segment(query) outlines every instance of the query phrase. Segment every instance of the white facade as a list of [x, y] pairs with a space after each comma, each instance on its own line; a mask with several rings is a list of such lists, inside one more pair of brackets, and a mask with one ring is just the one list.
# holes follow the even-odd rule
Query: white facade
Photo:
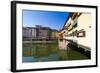
[[28, 38], [30, 38], [35, 39], [36, 37], [36, 29], [34, 28], [27, 27], [23, 27], [23, 37]]
[[[78, 44], [85, 46], [89, 48], [91, 48], [91, 42], [92, 36], [91, 23], [92, 19], [91, 18], [91, 14], [85, 13], [81, 14], [81, 15], [78, 19], [78, 31], [82, 30], [82, 28], [85, 32], [85, 36], [83, 37], [78, 37], [78, 38], [77, 41], [78, 39]], [[81, 32], [80, 35], [82, 35]]]
[[[63, 31], [65, 31], [65, 33], [63, 33], [63, 39], [65, 39], [71, 41], [72, 41], [77, 44], [77, 46], [85, 49], [86, 50], [90, 51], [91, 49], [91, 44], [92, 40], [91, 42], [92, 36], [91, 23], [92, 19], [91, 18], [91, 14], [87, 13], [78, 13], [80, 14], [76, 13], [78, 14], [72, 18], [70, 16], [64, 27]], [[65, 42], [67, 45], [68, 43], [67, 41], [67, 43]], [[63, 45], [64, 40], [62, 43]]]
[[33, 28], [31, 30], [31, 36], [34, 40], [36, 37], [36, 30], [37, 29]]
[[23, 28], [22, 33], [23, 37], [27, 37], [26, 38], [30, 37], [30, 33], [31, 33], [29, 29], [30, 28], [24, 27]]

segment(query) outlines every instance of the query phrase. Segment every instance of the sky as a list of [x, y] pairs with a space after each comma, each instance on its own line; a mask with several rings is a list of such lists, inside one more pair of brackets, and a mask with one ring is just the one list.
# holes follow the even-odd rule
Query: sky
[[65, 22], [67, 19], [69, 15], [69, 12], [55, 12], [51, 11], [53, 12], [49, 11], [42, 11], [28, 10], [23, 10], [23, 26], [26, 27], [35, 27], [35, 25], [42, 25], [44, 27], [48, 27], [52, 29], [57, 29], [58, 30], [62, 29], [65, 23]]

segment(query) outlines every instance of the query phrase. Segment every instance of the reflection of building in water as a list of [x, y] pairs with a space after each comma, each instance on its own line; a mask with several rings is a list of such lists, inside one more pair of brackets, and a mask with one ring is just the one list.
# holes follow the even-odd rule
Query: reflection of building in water
[[59, 33], [59, 35], [60, 39], [59, 37], [60, 41], [62, 38], [62, 42], [64, 40], [65, 41], [66, 39], [67, 43], [68, 43], [68, 42], [75, 46], [80, 47], [78, 48], [82, 48], [86, 51], [90, 51], [91, 49], [90, 50], [91, 46], [91, 35], [92, 37], [91, 28], [91, 20], [92, 22], [91, 18], [91, 14], [87, 13], [70, 13], [69, 17], [65, 24], [63, 28]]
[[68, 49], [67, 48], [67, 42], [65, 38], [64, 40], [64, 36], [65, 30], [61, 30], [59, 34], [59, 38], [58, 36], [59, 40], [58, 38], [59, 45], [59, 49], [64, 50]]

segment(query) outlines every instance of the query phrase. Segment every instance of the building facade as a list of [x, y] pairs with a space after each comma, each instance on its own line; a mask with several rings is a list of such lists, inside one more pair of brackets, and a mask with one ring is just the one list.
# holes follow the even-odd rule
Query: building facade
[[78, 18], [78, 23], [77, 21], [78, 25], [77, 29], [78, 28], [77, 30], [78, 32], [77, 36], [78, 40], [77, 38], [78, 42], [78, 47], [87, 48], [84, 50], [86, 50], [90, 51], [91, 49], [91, 45], [92, 39], [91, 41], [92, 37], [92, 34], [91, 23], [92, 25], [91, 21], [92, 23], [91, 14], [89, 13], [85, 13], [81, 14]]
[[28, 27], [23, 27], [22, 31], [23, 39], [24, 40], [29, 40], [36, 39], [36, 28]]
[[36, 27], [23, 27], [23, 33], [22, 31], [23, 35], [23, 40], [36, 40], [47, 39], [48, 40], [53, 39], [57, 39], [58, 37], [58, 31], [53, 29], [51, 29], [48, 27], [43, 27], [40, 25], [36, 25]]
[[91, 49], [91, 35], [92, 37], [91, 23], [92, 19], [91, 21], [91, 14], [87, 13], [80, 13], [76, 12], [78, 13], [70, 13], [69, 19], [68, 19], [63, 28], [62, 31], [59, 32], [59, 36], [63, 38], [65, 42], [66, 39], [67, 43], [67, 44], [71, 42], [72, 44], [72, 45], [76, 46], [75, 45], [80, 48], [82, 48], [87, 51], [90, 51]]
[[58, 31], [54, 29], [53, 28], [51, 35], [51, 39], [58, 39]]
[[51, 35], [51, 29], [48, 27], [44, 27], [37, 25], [36, 26], [36, 35], [37, 39], [50, 39]]

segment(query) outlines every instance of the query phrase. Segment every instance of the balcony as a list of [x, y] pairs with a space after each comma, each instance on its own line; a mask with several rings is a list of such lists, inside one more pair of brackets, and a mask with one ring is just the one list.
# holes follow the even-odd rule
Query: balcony
[[73, 26], [78, 23], [77, 22], [78, 17], [74, 17], [76, 18], [73, 20], [72, 26]]

